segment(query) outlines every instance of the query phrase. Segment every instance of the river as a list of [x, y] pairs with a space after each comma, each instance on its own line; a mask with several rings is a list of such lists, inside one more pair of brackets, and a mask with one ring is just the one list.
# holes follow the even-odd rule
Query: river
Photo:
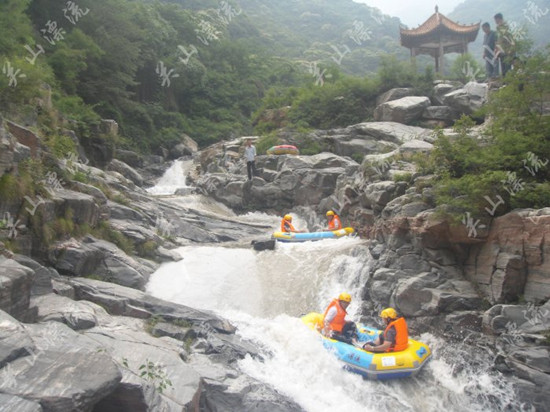
[[[348, 311], [351, 319], [357, 319], [360, 312], [361, 293], [368, 276], [372, 260], [365, 240], [356, 237], [297, 244], [278, 244], [274, 251], [255, 252], [250, 246], [241, 244], [216, 244], [182, 247], [176, 250], [184, 257], [182, 261], [163, 264], [152, 276], [146, 290], [156, 297], [196, 308], [210, 310], [230, 320], [238, 329], [238, 334], [258, 345], [266, 355], [263, 361], [249, 357], [238, 362], [243, 372], [274, 387], [311, 412], [346, 411], [473, 411], [530, 410], [516, 401], [511, 385], [498, 372], [491, 370], [492, 360], [488, 354], [463, 343], [449, 343], [428, 333], [413, 337], [428, 344], [434, 353], [432, 359], [416, 377], [387, 382], [367, 381], [342, 369], [341, 363], [323, 348], [318, 336], [300, 322], [299, 316], [311, 311], [322, 311], [333, 297], [344, 291], [350, 293], [353, 299]], [[173, 201], [205, 207], [225, 218], [233, 216], [231, 210], [199, 195], [174, 197]], [[260, 213], [252, 213], [239, 217], [277, 227], [280, 218]], [[164, 188], [186, 185], [179, 172], [161, 183]], [[171, 167], [186, 171], [181, 163]], [[171, 192], [158, 188], [156, 194]], [[298, 224], [305, 222], [298, 216]]]

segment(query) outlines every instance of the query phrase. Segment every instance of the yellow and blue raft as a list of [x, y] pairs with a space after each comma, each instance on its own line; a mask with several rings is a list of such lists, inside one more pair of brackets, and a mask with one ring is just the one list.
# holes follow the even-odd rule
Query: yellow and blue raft
[[332, 231], [312, 232], [302, 233], [280, 232], [276, 232], [272, 234], [272, 239], [283, 242], [299, 242], [312, 241], [326, 239], [337, 238], [353, 234], [354, 233], [354, 229], [350, 227], [346, 227], [338, 230]]
[[[373, 353], [343, 342], [334, 340], [321, 335], [324, 347], [334, 353], [345, 365], [346, 369], [370, 379], [379, 380], [384, 380], [402, 378], [416, 375], [431, 357], [431, 351], [428, 346], [423, 343], [409, 339], [407, 350], [397, 352]], [[374, 340], [382, 331], [367, 327], [361, 324], [357, 324], [358, 342], [362, 344]], [[323, 314], [313, 312], [301, 317], [302, 321], [313, 330], [320, 331], [323, 324]]]

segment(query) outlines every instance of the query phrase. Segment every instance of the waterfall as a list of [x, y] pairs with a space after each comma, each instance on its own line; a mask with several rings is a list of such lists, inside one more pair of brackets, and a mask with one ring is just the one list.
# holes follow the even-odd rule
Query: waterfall
[[246, 374], [271, 385], [297, 402], [307, 411], [424, 411], [454, 411], [521, 410], [510, 384], [505, 382], [497, 371], [491, 371], [492, 358], [481, 352], [472, 353], [472, 348], [460, 343], [448, 343], [429, 334], [414, 338], [425, 342], [432, 348], [433, 358], [416, 377], [388, 382], [368, 381], [343, 369], [341, 363], [324, 348], [318, 336], [301, 323], [299, 316], [311, 311], [323, 311], [332, 298], [344, 291], [350, 293], [353, 299], [348, 312], [351, 319], [356, 320], [360, 312], [361, 290], [367, 278], [372, 260], [365, 241], [357, 238], [342, 238], [296, 244], [278, 244], [274, 251], [256, 252], [249, 249], [216, 245], [183, 247], [178, 250], [184, 259], [178, 262], [164, 264], [152, 277], [147, 287], [148, 292], [157, 297], [197, 308], [212, 310], [227, 318], [238, 327], [238, 332], [242, 337], [254, 342], [267, 353], [265, 361], [248, 357], [238, 362], [240, 367]]
[[189, 169], [192, 165], [192, 160], [175, 160], [172, 165], [168, 168], [164, 174], [159, 180], [156, 185], [145, 190], [151, 194], [156, 195], [173, 195], [178, 189], [185, 188], [189, 188], [186, 184], [186, 176]]

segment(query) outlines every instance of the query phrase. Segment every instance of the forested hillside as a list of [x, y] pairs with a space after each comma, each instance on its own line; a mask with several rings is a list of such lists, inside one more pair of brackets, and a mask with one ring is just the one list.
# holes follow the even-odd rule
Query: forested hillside
[[[107, 0], [99, 2], [84, 0], [64, 4], [54, 0], [7, 0], [2, 3], [0, 49], [4, 74], [0, 80], [0, 100], [4, 114], [25, 124], [38, 126], [51, 138], [67, 120], [85, 138], [91, 126], [101, 117], [117, 120], [122, 140], [116, 144], [144, 151], [150, 151], [187, 133], [202, 145], [221, 139], [254, 132], [252, 118], [270, 89], [271, 96], [284, 95], [293, 99], [301, 96], [293, 87], [319, 88], [346, 80], [346, 72], [361, 75], [377, 72], [381, 57], [389, 54], [406, 55], [397, 42], [398, 20], [383, 16], [375, 10], [348, 0], [330, 1], [244, 1], [232, 3], [221, 1], [181, 1], [170, 3], [142, 0]], [[33, 97], [45, 98], [45, 83], [51, 88], [53, 112], [33, 116]], [[312, 121], [307, 114], [295, 113], [294, 118], [308, 128], [321, 126], [320, 121]], [[324, 125], [339, 124], [349, 119], [333, 121], [328, 117]], [[365, 118], [365, 104], [357, 107]], [[361, 120], [356, 112], [352, 120]]]

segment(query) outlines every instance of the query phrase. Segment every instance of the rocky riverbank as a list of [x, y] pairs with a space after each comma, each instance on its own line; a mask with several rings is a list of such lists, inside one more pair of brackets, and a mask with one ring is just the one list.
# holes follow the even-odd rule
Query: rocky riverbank
[[[174, 247], [198, 243], [235, 242], [246, 245], [271, 229], [237, 216], [227, 220], [205, 207], [190, 206], [176, 197], [152, 197], [143, 187], [167, 168], [166, 160], [191, 155], [195, 163], [188, 177], [198, 191], [241, 213], [255, 209], [280, 214], [300, 207], [313, 231], [317, 215], [332, 207], [369, 242], [374, 263], [363, 293], [363, 317], [371, 322], [381, 307], [392, 305], [406, 316], [413, 332], [431, 331], [449, 340], [460, 340], [474, 348], [482, 346], [494, 356], [494, 368], [514, 383], [520, 398], [541, 412], [550, 401], [550, 366], [549, 362], [550, 298], [550, 208], [514, 211], [498, 218], [484, 220], [473, 237], [471, 225], [450, 223], [439, 216], [434, 207], [430, 176], [421, 176], [411, 158], [415, 153], [433, 150], [434, 131], [424, 126], [449, 126], [461, 113], [471, 113], [487, 99], [485, 85], [436, 84], [431, 97], [412, 96], [409, 89], [395, 89], [381, 96], [374, 120], [340, 129], [312, 131], [307, 137], [325, 151], [311, 156], [257, 156], [258, 176], [248, 182], [240, 153], [242, 139], [219, 143], [199, 152], [189, 138], [155, 156], [140, 156], [133, 152], [107, 150], [92, 138], [73, 159], [55, 159], [30, 129], [0, 121], [0, 174], [5, 195], [0, 201], [3, 220], [0, 267], [0, 406], [7, 410], [51, 411], [228, 410], [298, 411], [302, 408], [270, 387], [240, 373], [235, 362], [245, 356], [263, 357], [251, 344], [238, 338], [232, 325], [214, 314], [152, 298], [142, 290], [160, 263], [181, 259]], [[40, 189], [23, 191], [22, 185], [8, 185], [25, 166], [45, 162]], [[288, 144], [294, 144], [292, 133], [280, 132]], [[110, 133], [117, 133], [111, 121], [102, 126]]]

